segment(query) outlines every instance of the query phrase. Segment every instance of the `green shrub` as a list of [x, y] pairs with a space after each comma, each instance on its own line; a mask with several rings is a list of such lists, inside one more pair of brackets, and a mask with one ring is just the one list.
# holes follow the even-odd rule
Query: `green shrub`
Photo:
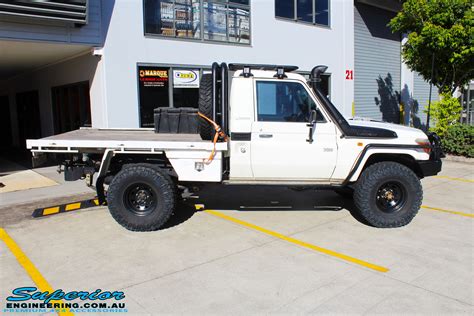
[[469, 157], [474, 157], [474, 126], [468, 125], [459, 124], [455, 124], [448, 127], [445, 135], [441, 138], [441, 142], [443, 150], [447, 153]]
[[436, 132], [440, 136], [444, 136], [449, 126], [459, 123], [462, 107], [458, 99], [454, 97], [448, 93], [448, 94], [441, 94], [441, 100], [435, 102], [431, 104], [430, 117], [433, 123], [433, 127], [430, 128], [430, 130]]

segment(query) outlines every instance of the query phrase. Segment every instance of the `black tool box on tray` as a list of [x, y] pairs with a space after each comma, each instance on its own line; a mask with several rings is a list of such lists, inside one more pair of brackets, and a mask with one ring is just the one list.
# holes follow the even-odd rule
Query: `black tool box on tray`
[[199, 109], [193, 108], [168, 108], [158, 108], [154, 109], [154, 119], [155, 133], [180, 133], [195, 134], [199, 132], [198, 130], [199, 122], [198, 123], [199, 118], [197, 113]]

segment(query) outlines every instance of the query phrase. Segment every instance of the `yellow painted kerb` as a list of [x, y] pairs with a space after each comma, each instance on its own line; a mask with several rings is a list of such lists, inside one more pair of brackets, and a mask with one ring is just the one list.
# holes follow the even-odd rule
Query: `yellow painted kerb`
[[60, 208], [61, 207], [57, 206], [55, 207], [45, 208], [43, 211], [43, 215], [47, 215], [54, 214], [59, 212]]
[[205, 210], [206, 213], [210, 214], [215, 216], [238, 224], [261, 232], [266, 234], [286, 241], [297, 245], [317, 251], [343, 260], [363, 266], [367, 268], [381, 272], [386, 272], [390, 269], [377, 265], [340, 253], [305, 242], [264, 228], [258, 226], [238, 219], [224, 214], [220, 212], [212, 210]]
[[66, 205], [65, 210], [68, 211], [80, 209], [81, 205], [81, 204], [79, 201], [78, 203], [74, 203], [68, 204]]
[[[46, 280], [35, 266], [11, 237], [7, 233], [3, 228], [0, 228], [0, 238], [6, 245], [10, 250], [15, 257], [18, 262], [23, 268], [36, 285], [41, 292], [48, 291], [50, 294], [54, 291], [50, 284]], [[58, 315], [75, 315], [68, 310], [67, 308], [64, 312], [59, 312]], [[51, 301], [51, 303], [63, 303], [63, 301]]]

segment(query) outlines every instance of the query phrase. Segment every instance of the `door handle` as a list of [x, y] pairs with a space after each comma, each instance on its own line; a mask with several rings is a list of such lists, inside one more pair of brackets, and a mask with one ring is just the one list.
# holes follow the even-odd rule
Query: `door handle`
[[262, 138], [271, 138], [274, 136], [271, 134], [260, 134], [259, 137]]

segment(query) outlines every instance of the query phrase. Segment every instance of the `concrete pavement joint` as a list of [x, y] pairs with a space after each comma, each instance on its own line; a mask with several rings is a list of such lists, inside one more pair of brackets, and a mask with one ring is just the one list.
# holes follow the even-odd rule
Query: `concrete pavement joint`
[[[179, 270], [175, 271], [162, 275], [156, 277], [151, 279], [136, 283], [120, 288], [120, 290], [124, 290], [135, 286], [144, 284], [148, 282], [155, 281], [165, 277], [170, 276], [182, 272], [194, 269], [207, 264], [219, 261], [220, 260], [252, 250], [261, 247], [277, 242], [283, 242], [279, 239], [275, 238], [259, 245], [254, 246], [216, 258]], [[289, 236], [307, 231], [315, 228], [319, 226], [337, 221], [342, 219], [348, 216], [348, 215], [332, 221], [315, 225], [303, 230], [290, 234]], [[361, 269], [366, 271], [368, 270], [346, 263], [347, 262], [341, 262], [343, 263], [355, 268]], [[238, 225], [239, 228], [254, 232], [254, 230]], [[306, 249], [302, 248], [303, 250], [308, 251], [313, 254], [316, 252]], [[334, 260], [336, 259], [329, 257], [325, 257]], [[197, 209], [204, 209], [202, 207]], [[337, 260], [338, 262], [342, 261]]]
[[[283, 308], [289, 306], [294, 302], [299, 299], [309, 295], [320, 289], [325, 286], [329, 285], [332, 281], [336, 280], [340, 277], [339, 276], [335, 276], [332, 278], [327, 282], [323, 284], [296, 297], [290, 300], [284, 304], [273, 310], [273, 312], [277, 312]], [[346, 288], [342, 291], [343, 292], [350, 288], [351, 288], [357, 284], [366, 280], [373, 276], [371, 271], [366, 271], [371, 273], [371, 275], [365, 277], [361, 280], [350, 286]], [[318, 307], [329, 300], [340, 294], [341, 292], [339, 292], [332, 295], [325, 300], [316, 306]], [[342, 275], [344, 276], [353, 272], [351, 271], [347, 272]]]
[[[441, 293], [435, 292], [433, 290], [427, 289], [411, 283], [391, 277], [390, 275], [383, 275], [381, 276], [389, 278], [392, 280], [400, 282], [406, 285], [414, 287], [431, 293], [445, 298], [448, 299], [456, 301], [465, 305], [472, 306], [474, 306], [473, 304], [466, 302], [463, 301], [453, 297], [451, 297]], [[420, 276], [411, 281], [413, 282], [423, 277], [427, 272], [425, 272]]]
[[357, 258], [340, 253], [321, 247], [293, 238], [261, 227], [241, 220], [235, 218], [213, 210], [206, 210], [205, 212], [212, 215], [216, 216], [243, 226], [246, 226], [255, 230], [291, 243], [334, 257], [338, 258], [342, 260], [363, 266], [367, 268], [381, 272], [385, 272], [389, 271], [389, 269]]

